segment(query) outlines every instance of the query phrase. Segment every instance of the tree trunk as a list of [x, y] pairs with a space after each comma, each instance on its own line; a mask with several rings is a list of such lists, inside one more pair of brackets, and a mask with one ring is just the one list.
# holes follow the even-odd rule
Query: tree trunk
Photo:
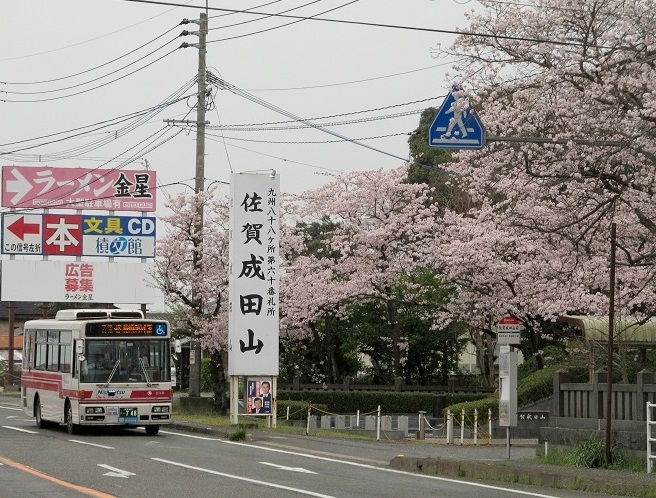
[[226, 388], [227, 382], [224, 365], [224, 351], [213, 351], [210, 355], [210, 377], [213, 388], [214, 397], [213, 404], [216, 411], [221, 414], [227, 414], [229, 406], [229, 401]]

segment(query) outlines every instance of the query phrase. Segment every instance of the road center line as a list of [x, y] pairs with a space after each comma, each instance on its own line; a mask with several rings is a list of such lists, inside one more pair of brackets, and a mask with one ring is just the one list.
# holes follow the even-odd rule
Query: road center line
[[313, 496], [321, 498], [336, 498], [330, 495], [327, 495], [310, 491], [262, 481], [224, 473], [212, 470], [163, 459], [157, 458], [152, 458], [152, 460], [167, 464], [198, 471], [251, 483], [260, 486], [266, 486], [278, 489], [281, 489], [310, 496]]

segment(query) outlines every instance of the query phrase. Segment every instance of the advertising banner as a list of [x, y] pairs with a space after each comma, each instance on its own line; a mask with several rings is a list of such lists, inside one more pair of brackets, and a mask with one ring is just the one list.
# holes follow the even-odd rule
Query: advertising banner
[[132, 263], [36, 260], [3, 260], [1, 276], [1, 300], [6, 301], [41, 302], [114, 303], [133, 303], [138, 304], [154, 302], [154, 289], [147, 284], [149, 277], [148, 270], [152, 267], [144, 263]]
[[155, 258], [156, 217], [83, 215], [73, 214], [23, 214], [3, 213], [2, 254], [27, 255], [95, 256], [151, 258]]
[[231, 175], [230, 241], [229, 326], [229, 375], [266, 375], [277, 376], [279, 371], [279, 179], [275, 174], [244, 173]]
[[89, 210], [131, 211], [152, 212], [156, 211], [156, 172], [151, 170], [141, 171], [114, 169], [86, 168], [66, 168], [43, 166], [2, 166], [2, 207], [47, 208], [55, 208]]

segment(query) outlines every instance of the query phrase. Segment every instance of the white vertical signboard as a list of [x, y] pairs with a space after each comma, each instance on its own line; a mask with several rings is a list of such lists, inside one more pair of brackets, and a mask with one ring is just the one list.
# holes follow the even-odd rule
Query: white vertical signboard
[[277, 376], [279, 372], [279, 218], [280, 214], [279, 177], [272, 173], [235, 173], [231, 175], [230, 248], [229, 319], [229, 376], [249, 375], [266, 375]]

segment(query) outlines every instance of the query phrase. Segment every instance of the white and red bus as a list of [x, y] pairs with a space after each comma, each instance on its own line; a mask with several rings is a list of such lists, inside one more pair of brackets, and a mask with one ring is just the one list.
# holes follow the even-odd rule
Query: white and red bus
[[28, 415], [36, 418], [37, 427], [43, 428], [51, 424], [65, 424], [69, 433], [73, 434], [79, 426], [144, 426], [147, 434], [156, 436], [161, 425], [171, 423], [172, 401], [170, 336], [170, 326], [167, 321], [146, 319], [140, 310], [105, 309], [73, 309], [58, 311], [55, 319], [28, 320], [24, 326], [23, 361], [21, 383], [22, 406]]

